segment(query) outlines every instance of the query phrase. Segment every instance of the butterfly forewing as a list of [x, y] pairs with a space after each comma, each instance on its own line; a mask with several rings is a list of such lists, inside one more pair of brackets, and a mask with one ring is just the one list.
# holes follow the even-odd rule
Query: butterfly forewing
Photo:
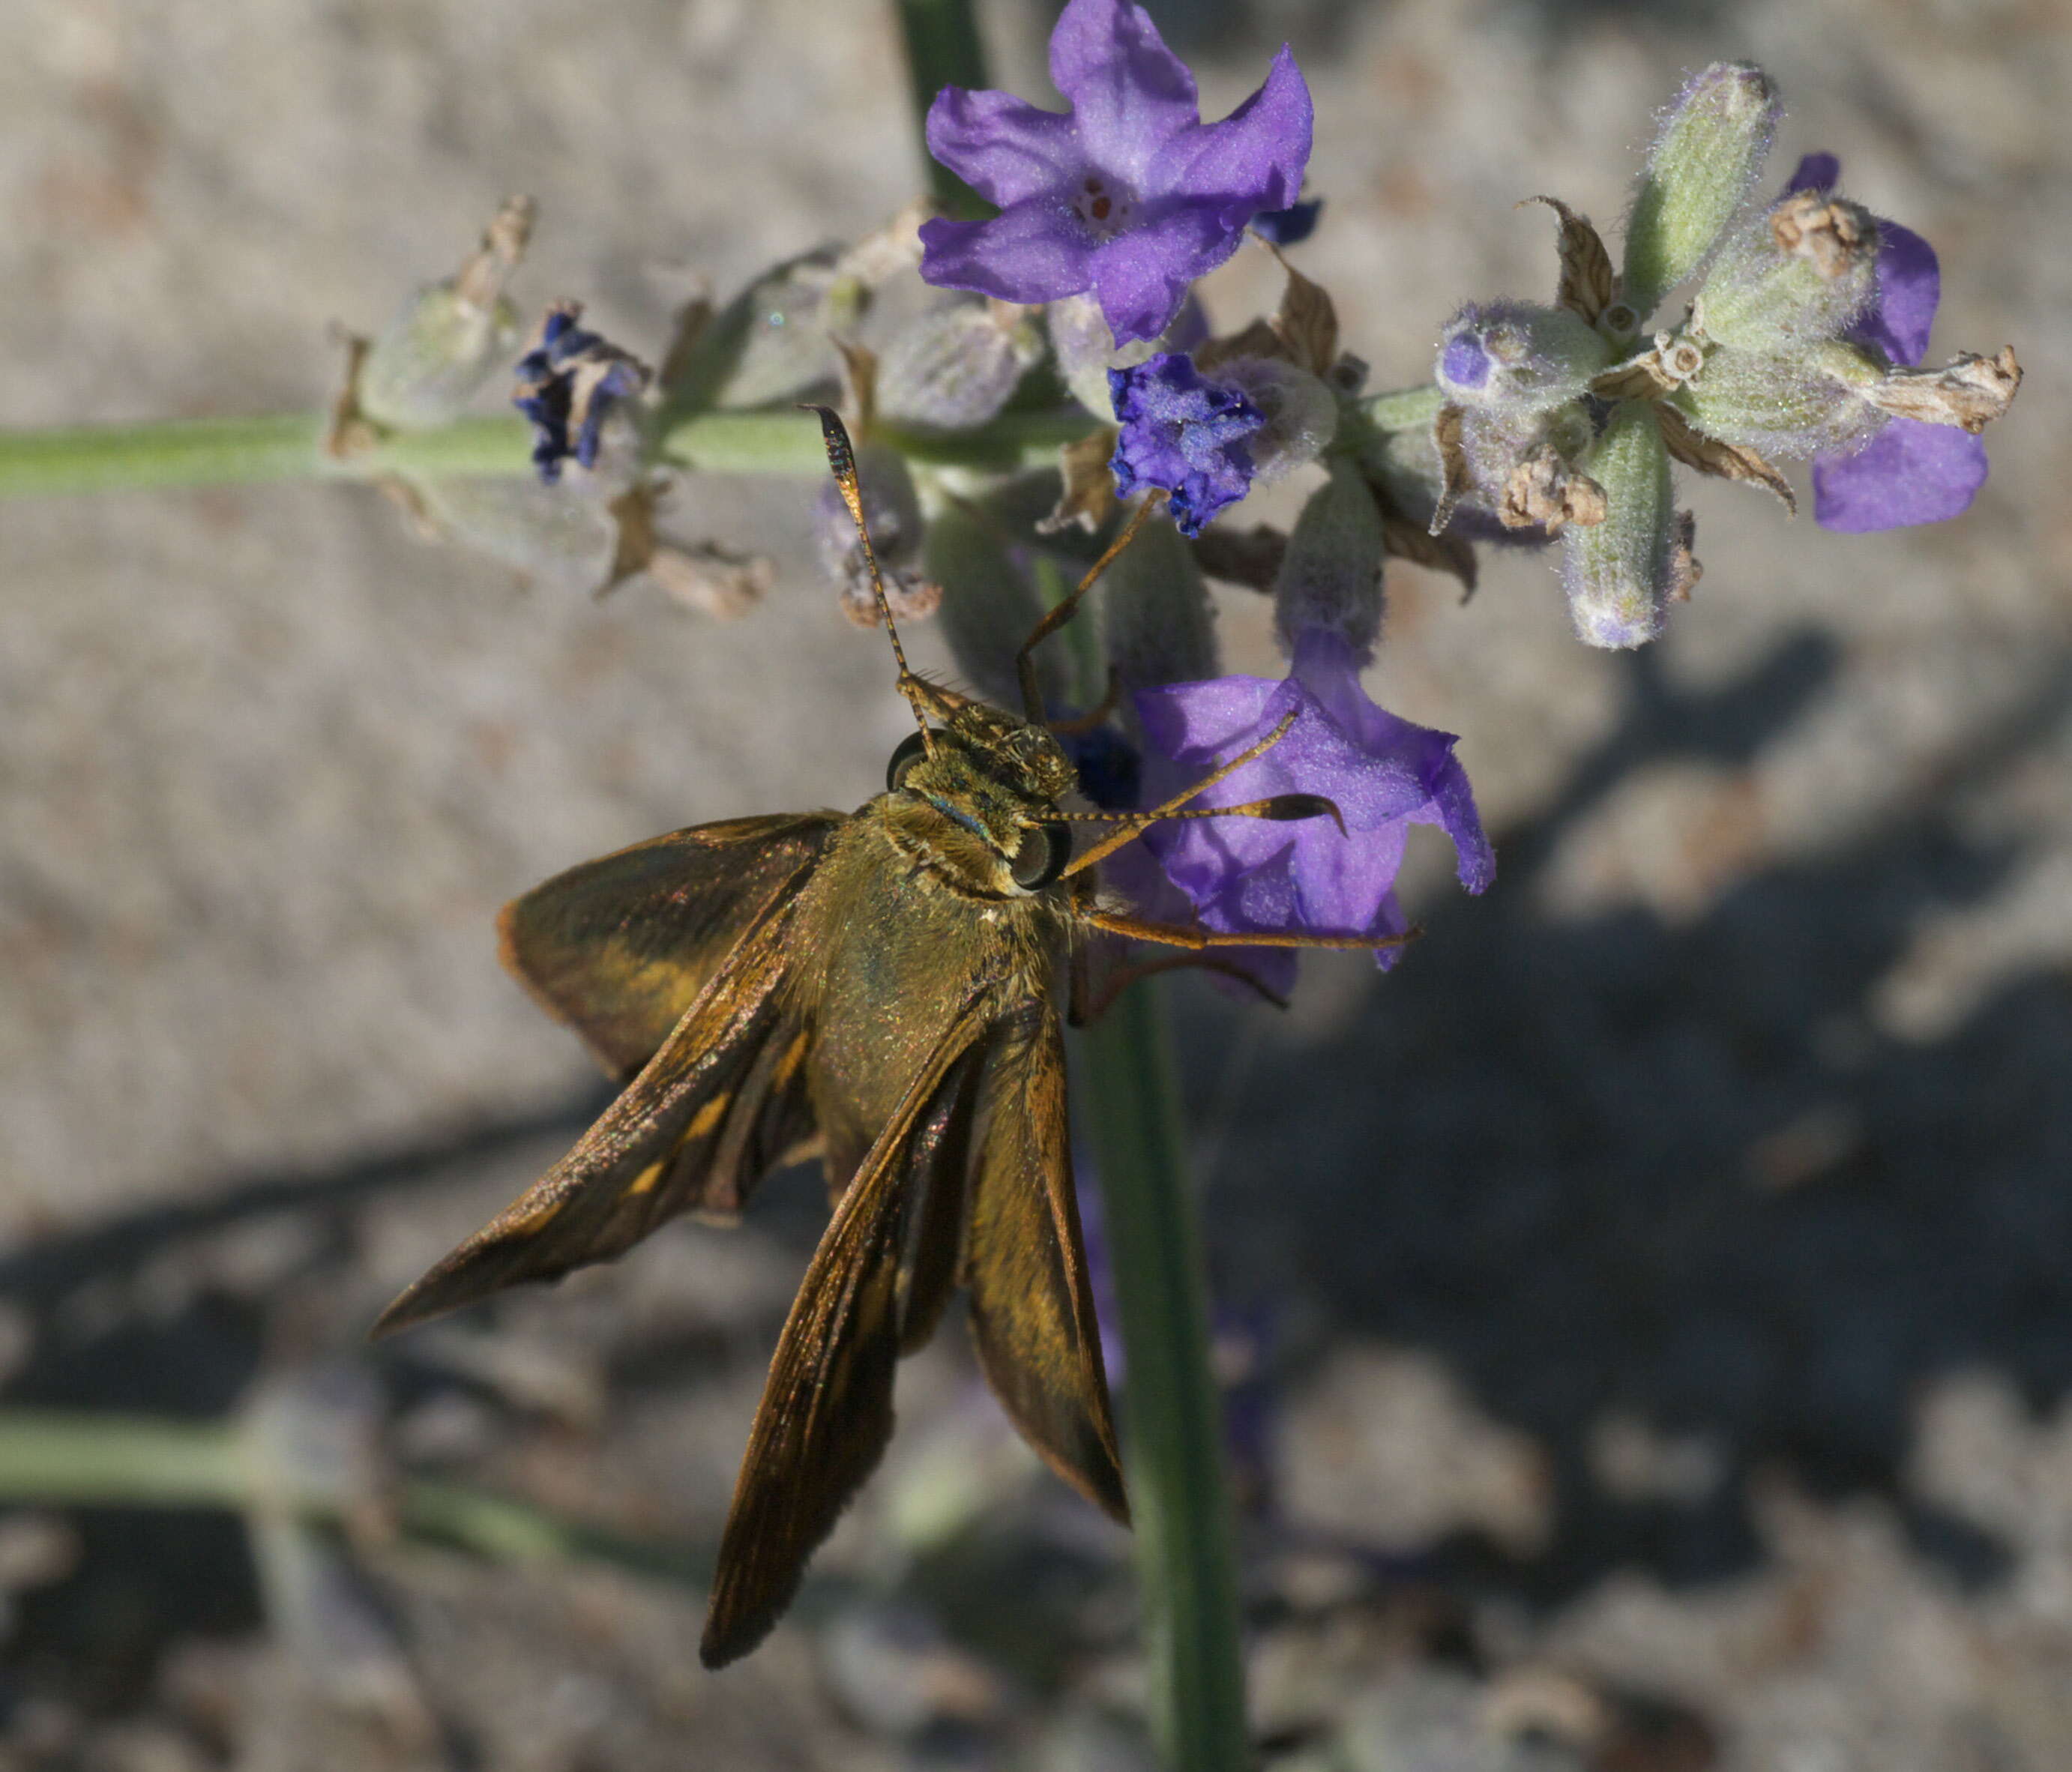
[[1059, 1474], [1122, 1524], [1128, 1516], [1073, 1182], [1065, 1096], [1064, 1055], [1059, 1015], [1047, 1002], [1031, 1001], [989, 1033], [964, 1236], [965, 1273], [973, 1338], [989, 1382], [1022, 1432]]
[[738, 819], [676, 831], [570, 869], [510, 903], [499, 918], [504, 961], [551, 1013], [580, 1033], [609, 1071], [628, 1079], [654, 1055], [744, 931], [777, 902], [796, 892], [844, 820], [838, 813], [820, 812]]
[[468, 1240], [391, 1305], [375, 1327], [382, 1334], [479, 1299], [520, 1281], [548, 1278], [619, 1255], [673, 1215], [697, 1207], [730, 1211], [786, 1141], [809, 1124], [804, 1062], [809, 1038], [797, 993], [788, 989], [787, 947], [796, 900], [786, 896], [768, 910], [726, 956], [654, 1056], [569, 1154], [487, 1226]]

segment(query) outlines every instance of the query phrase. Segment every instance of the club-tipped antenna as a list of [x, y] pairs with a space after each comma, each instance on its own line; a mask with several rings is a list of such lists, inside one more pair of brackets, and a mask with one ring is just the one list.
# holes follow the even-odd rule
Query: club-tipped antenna
[[852, 442], [841, 418], [832, 408], [806, 403], [802, 409], [815, 413], [820, 419], [832, 474], [857, 532], [879, 615], [891, 644], [899, 672], [898, 689], [912, 707], [928, 755], [934, 755], [934, 738], [914, 688], [917, 682], [908, 665], [885, 589], [882, 571], [865, 517], [860, 480]]
[[[1079, 874], [1139, 837], [1150, 824], [1166, 819], [1241, 815], [1278, 821], [1329, 815], [1344, 833], [1344, 821], [1336, 804], [1324, 796], [1303, 793], [1285, 795], [1227, 808], [1186, 811], [1188, 803], [1278, 744], [1294, 725], [1300, 709], [1290, 709], [1267, 734], [1188, 788], [1158, 805], [1138, 812], [1113, 816], [1118, 828], [1075, 857], [1063, 871], [1063, 878]], [[1074, 820], [1107, 819], [1108, 815], [1067, 815]]]

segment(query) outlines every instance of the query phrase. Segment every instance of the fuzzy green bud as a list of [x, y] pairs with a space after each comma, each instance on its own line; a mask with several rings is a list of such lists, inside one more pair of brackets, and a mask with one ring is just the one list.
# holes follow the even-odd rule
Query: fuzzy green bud
[[1043, 339], [1026, 309], [984, 301], [944, 303], [919, 317], [894, 335], [878, 360], [876, 389], [879, 412], [890, 424], [954, 432], [975, 428], [993, 418], [1010, 398], [1023, 376], [1043, 356]]
[[1686, 595], [1696, 573], [1691, 555], [1688, 523], [1673, 509], [1669, 453], [1651, 405], [1631, 400], [1615, 406], [1605, 429], [1582, 461], [1582, 469], [1603, 491], [1605, 509], [1601, 522], [1569, 524], [1563, 532], [1563, 578], [1577, 633], [1589, 645], [1611, 649], [1636, 648], [1661, 633], [1669, 602]]
[[1271, 484], [1300, 467], [1317, 459], [1331, 443], [1338, 430], [1339, 398], [1323, 380], [1293, 363], [1274, 358], [1240, 356], [1219, 360], [1211, 374], [1216, 383], [1238, 389], [1265, 418], [1265, 426], [1245, 440], [1252, 465], [1252, 484]]
[[1876, 218], [1853, 203], [1811, 191], [1791, 193], [1739, 232], [1726, 248], [1700, 292], [1693, 317], [1708, 339], [1753, 352], [1782, 355], [1840, 334], [1858, 316], [1876, 294], [1880, 233]]
[[1442, 331], [1436, 358], [1435, 380], [1450, 401], [1467, 408], [1520, 413], [1539, 411], [1578, 397], [1612, 360], [1613, 347], [1593, 327], [1570, 310], [1521, 302], [1470, 304], [1457, 313]]
[[1219, 673], [1212, 604], [1193, 551], [1173, 524], [1161, 520], [1146, 523], [1134, 541], [1110, 565], [1101, 581], [1101, 629], [1108, 655], [1129, 689], [1204, 679]]
[[1276, 633], [1284, 648], [1292, 653], [1297, 635], [1320, 627], [1345, 636], [1361, 665], [1371, 662], [1383, 612], [1383, 570], [1385, 541], [1382, 514], [1357, 464], [1343, 458], [1333, 461], [1330, 476], [1303, 507], [1291, 535], [1275, 586]]
[[[1035, 591], [1009, 558], [997, 516], [957, 500], [944, 500], [931, 516], [922, 549], [921, 569], [927, 578], [942, 586], [943, 598], [937, 611], [938, 626], [959, 668], [979, 695], [998, 705], [1018, 709], [1022, 698], [1014, 664], [1016, 652], [1039, 621], [1042, 611]], [[1033, 656], [1046, 707], [1060, 707], [1066, 699], [1067, 651], [1055, 642], [1039, 648]]]
[[1768, 151], [1782, 110], [1778, 95], [1766, 75], [1749, 64], [1713, 64], [1691, 78], [1666, 111], [1638, 183], [1626, 232], [1622, 291], [1626, 305], [1643, 322], [1671, 289], [1700, 269], [1737, 209], [1747, 197]]
[[1770, 455], [1801, 456], [1840, 446], [1877, 427], [1881, 417], [1858, 393], [1826, 371], [1830, 360], [1852, 367], [1860, 359], [1846, 347], [1819, 347], [1802, 355], [1766, 355], [1723, 343], [1707, 353], [1702, 371], [1676, 390], [1672, 400], [1700, 430], [1725, 442], [1758, 449]]
[[722, 407], [750, 407], [796, 397], [837, 379], [840, 360], [829, 331], [841, 319], [835, 248], [822, 247], [775, 265], [672, 347], [661, 376], [665, 413], [671, 414]]
[[1350, 409], [1340, 438], [1341, 446], [1349, 446], [1363, 474], [1392, 507], [1420, 528], [1429, 522], [1443, 489], [1443, 467], [1433, 439], [1433, 419], [1448, 400], [1436, 385], [1372, 396]]
[[445, 424], [458, 416], [488, 380], [508, 364], [521, 339], [521, 319], [503, 291], [523, 256], [534, 212], [529, 198], [508, 200], [483, 236], [480, 247], [454, 277], [416, 290], [372, 346], [360, 368], [356, 392], [360, 411], [378, 425], [399, 430], [430, 429]]
[[590, 590], [609, 580], [616, 540], [610, 514], [591, 487], [565, 481], [549, 486], [530, 476], [494, 478], [437, 477], [412, 483], [407, 495], [412, 513], [429, 539], [447, 539], [518, 570], [534, 582], [555, 591]]
[[1050, 302], [1046, 309], [1049, 332], [1058, 372], [1075, 400], [1104, 421], [1112, 421], [1114, 415], [1108, 376], [1111, 369], [1127, 369], [1141, 364], [1161, 347], [1155, 340], [1139, 340], [1117, 348], [1108, 323], [1096, 301], [1090, 295], [1074, 295]]

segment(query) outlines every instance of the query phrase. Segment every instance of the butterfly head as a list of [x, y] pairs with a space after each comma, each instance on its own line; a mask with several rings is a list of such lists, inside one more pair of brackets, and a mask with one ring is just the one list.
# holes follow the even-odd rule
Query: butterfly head
[[950, 713], [945, 724], [902, 742], [888, 765], [888, 791], [881, 804], [895, 841], [960, 890], [985, 898], [1026, 897], [1054, 883], [1071, 857], [1070, 828], [1059, 815], [1057, 802], [1076, 785], [1076, 771], [1058, 741], [1048, 731], [983, 703], [970, 701]]

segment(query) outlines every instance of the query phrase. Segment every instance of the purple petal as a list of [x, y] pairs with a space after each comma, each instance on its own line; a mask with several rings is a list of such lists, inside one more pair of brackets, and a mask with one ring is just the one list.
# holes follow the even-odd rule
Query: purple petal
[[1947, 520], [1966, 511], [1987, 476], [1988, 465], [1982, 438], [1959, 429], [1895, 417], [1861, 450], [1846, 455], [1832, 454], [1815, 456], [1812, 467], [1816, 520], [1822, 528], [1840, 532], [1868, 532]]
[[1934, 249], [1921, 236], [1901, 224], [1881, 218], [1877, 299], [1854, 329], [1857, 337], [1879, 347], [1895, 365], [1918, 364], [1925, 353], [1939, 298], [1939, 265]]
[[1324, 201], [1319, 198], [1297, 202], [1281, 210], [1264, 212], [1253, 217], [1250, 225], [1253, 231], [1272, 245], [1285, 249], [1308, 240], [1314, 231]]
[[1190, 355], [1211, 338], [1211, 330], [1207, 311], [1196, 295], [1190, 291], [1178, 315], [1168, 326], [1161, 341], [1166, 351]]
[[[1193, 281], [1229, 258], [1243, 237], [1243, 224], [1227, 225], [1209, 209], [1181, 206], [1092, 249], [1091, 282], [1118, 346], [1157, 337], [1178, 315]], [[923, 277], [939, 282], [923, 265]]]
[[1273, 680], [1247, 676], [1232, 676], [1208, 680], [1169, 685], [1138, 692], [1135, 698], [1149, 750], [1186, 765], [1203, 766], [1220, 751], [1241, 748], [1260, 725], [1267, 704], [1283, 686]]
[[1468, 390], [1478, 389], [1488, 381], [1491, 362], [1480, 339], [1471, 331], [1457, 335], [1447, 343], [1441, 356], [1439, 376], [1449, 387]]
[[1247, 820], [1195, 820], [1154, 827], [1144, 840], [1211, 927], [1383, 937], [1404, 927], [1392, 890], [1410, 822], [1438, 823], [1455, 840], [1461, 881], [1475, 891], [1489, 883], [1494, 863], [1450, 735], [1420, 728], [1374, 705], [1359, 685], [1357, 660], [1342, 636], [1314, 629], [1298, 637], [1293, 674], [1281, 684], [1244, 676], [1140, 691], [1136, 699], [1155, 773], [1172, 772], [1173, 791], [1263, 736], [1292, 709], [1297, 717], [1278, 745], [1198, 797], [1198, 806], [1227, 805], [1290, 790], [1326, 795], [1340, 808], [1347, 835], [1327, 817], [1285, 824]]
[[1840, 179], [1839, 158], [1832, 153], [1817, 152], [1803, 156], [1783, 189], [1786, 196], [1803, 191], [1832, 190]]
[[1198, 93], [1192, 74], [1166, 47], [1144, 9], [1121, 0], [1070, 0], [1054, 30], [1049, 49], [1052, 82], [1072, 105], [1074, 121], [1091, 160], [1142, 189], [1145, 170], [1160, 146], [1198, 121]]
[[1314, 118], [1310, 93], [1288, 47], [1278, 51], [1264, 83], [1227, 117], [1215, 124], [1192, 125], [1168, 141], [1153, 158], [1143, 191], [1146, 196], [1178, 195], [1191, 202], [1215, 201], [1226, 220], [1242, 227], [1260, 212], [1285, 210], [1297, 201], [1311, 149]]
[[1466, 890], [1479, 894], [1494, 879], [1494, 857], [1478, 816], [1465, 769], [1454, 754], [1457, 735], [1420, 726], [1390, 713], [1368, 699], [1359, 680], [1359, 659], [1343, 635], [1314, 628], [1297, 637], [1293, 672], [1339, 726], [1369, 757], [1386, 757], [1401, 775], [1389, 783], [1397, 791], [1399, 780], [1415, 783], [1419, 801], [1401, 816], [1409, 822], [1437, 824], [1445, 829], [1456, 848], [1457, 878]]
[[1088, 287], [1093, 276], [1093, 257], [1081, 226], [1070, 213], [1039, 196], [1010, 205], [997, 217], [982, 222], [962, 222], [939, 218], [923, 224], [919, 232], [925, 251], [920, 275], [934, 286], [970, 290], [1020, 303], [1038, 303], [1080, 292]]
[[1466, 771], [1449, 747], [1445, 763], [1433, 790], [1433, 804], [1439, 823], [1455, 845], [1458, 882], [1470, 894], [1479, 894], [1493, 883], [1496, 865], [1494, 852], [1482, 824]]
[[1086, 159], [1070, 116], [1042, 110], [1005, 92], [951, 88], [939, 92], [928, 113], [925, 136], [931, 156], [961, 178], [989, 202], [1004, 207], [1076, 182], [1085, 171]]
[[1220, 509], [1243, 498], [1249, 490], [1255, 468], [1244, 440], [1263, 429], [1265, 416], [1239, 390], [1202, 378], [1184, 354], [1156, 354], [1139, 366], [1108, 372], [1112, 403], [1120, 426], [1112, 463], [1118, 496], [1127, 498], [1142, 483], [1168, 490], [1173, 518], [1182, 535], [1192, 537]]
[[[1921, 236], [1901, 224], [1880, 216], [1881, 241], [1877, 269], [1877, 292], [1872, 305], [1852, 330], [1852, 336], [1879, 349], [1895, 365], [1914, 365], [1925, 355], [1939, 297], [1939, 265], [1933, 248]], [[1784, 188], [1786, 196], [1803, 191], [1832, 191], [1840, 179], [1840, 162], [1835, 154], [1823, 152], [1803, 156]]]

